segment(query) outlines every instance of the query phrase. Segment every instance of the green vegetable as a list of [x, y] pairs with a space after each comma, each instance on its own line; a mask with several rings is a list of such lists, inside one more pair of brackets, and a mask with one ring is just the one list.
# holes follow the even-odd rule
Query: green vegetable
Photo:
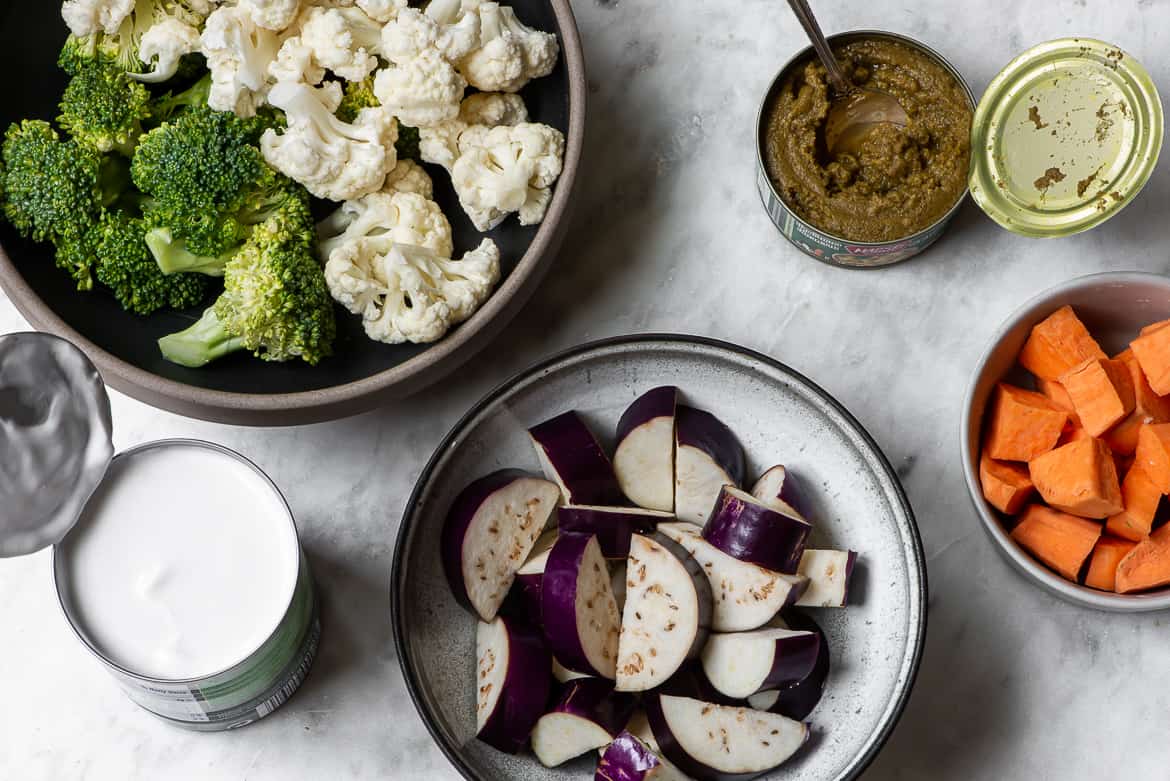
[[163, 308], [186, 309], [204, 302], [212, 282], [207, 277], [196, 274], [164, 274], [159, 268], [144, 243], [144, 226], [142, 220], [121, 212], [107, 212], [91, 231], [88, 241], [96, 258], [96, 278], [110, 289], [124, 309], [137, 314], [146, 315]]
[[142, 122], [150, 116], [150, 95], [143, 85], [129, 78], [124, 71], [107, 63], [95, 62], [80, 68], [67, 86], [61, 101], [58, 122], [78, 143], [89, 145], [102, 152], [114, 151], [130, 157], [142, 129]]
[[320, 265], [313, 254], [313, 225], [307, 201], [294, 199], [256, 227], [246, 245], [224, 266], [224, 292], [197, 323], [185, 330], [160, 339], [159, 346], [165, 358], [180, 365], [198, 367], [230, 353], [247, 348], [264, 360], [285, 361], [298, 357], [312, 365], [331, 354], [336, 329], [333, 305]]
[[87, 250], [86, 233], [100, 221], [104, 208], [113, 204], [126, 193], [129, 181], [124, 158], [103, 156], [97, 150], [60, 137], [48, 123], [37, 120], [26, 120], [8, 127], [0, 154], [6, 171], [4, 185], [4, 214], [21, 235], [40, 241], [51, 241], [57, 249], [57, 264], [71, 274], [80, 289], [91, 289], [93, 257]]
[[[267, 165], [255, 143], [269, 122], [267, 118], [242, 119], [230, 112], [218, 112], [204, 106], [183, 110], [177, 117], [142, 136], [131, 163], [134, 183], [152, 199], [147, 208], [147, 221], [153, 235], [147, 241], [153, 247], [178, 243], [192, 258], [228, 257], [241, 246], [255, 227], [302, 189]], [[160, 264], [169, 271], [188, 270], [181, 261], [159, 255]]]
[[155, 98], [150, 105], [150, 116], [147, 123], [154, 126], [172, 119], [181, 112], [188, 109], [206, 106], [212, 84], [210, 74], [206, 74], [188, 88], [177, 93], [169, 91]]

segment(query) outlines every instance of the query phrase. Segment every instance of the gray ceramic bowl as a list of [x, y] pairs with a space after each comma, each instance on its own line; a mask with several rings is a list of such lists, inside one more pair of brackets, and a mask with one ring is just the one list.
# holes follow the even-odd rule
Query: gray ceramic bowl
[[[584, 58], [569, 0], [514, 0], [513, 5], [524, 22], [558, 34], [562, 50], [561, 62], [548, 77], [531, 82], [521, 93], [534, 120], [558, 127], [566, 136], [564, 168], [543, 224], [525, 228], [512, 218], [490, 233], [501, 249], [503, 278], [493, 295], [472, 318], [434, 345], [384, 345], [366, 338], [359, 319], [338, 307], [338, 335], [333, 356], [314, 367], [298, 361], [272, 365], [243, 354], [229, 356], [200, 369], [188, 369], [164, 361], [157, 348], [157, 338], [189, 326], [204, 307], [185, 312], [159, 312], [145, 318], [125, 313], [106, 291], [78, 294], [67, 275], [54, 267], [51, 248], [22, 239], [0, 219], [0, 285], [32, 327], [63, 337], [80, 347], [97, 366], [107, 384], [146, 403], [183, 415], [242, 425], [292, 425], [352, 415], [416, 391], [444, 376], [485, 346], [526, 303], [555, 258], [568, 227], [573, 188], [583, 143], [586, 94]], [[0, 1], [0, 67], [27, 75], [7, 85], [0, 107], [0, 132], [12, 121], [26, 117], [53, 118], [66, 80], [55, 61], [67, 31], [60, 17], [60, 3]], [[452, 223], [457, 252], [476, 246], [482, 238], [463, 214], [445, 173], [434, 169], [437, 200]]]
[[1011, 539], [1002, 517], [982, 496], [979, 477], [979, 443], [987, 402], [995, 385], [1002, 380], [1029, 387], [1030, 376], [1016, 364], [1017, 357], [1033, 326], [1061, 307], [1070, 304], [1109, 356], [1121, 351], [1144, 325], [1170, 318], [1170, 277], [1138, 272], [1101, 273], [1075, 279], [1046, 291], [1025, 304], [1005, 322], [978, 363], [966, 396], [961, 425], [961, 443], [963, 468], [970, 497], [985, 528], [998, 550], [1026, 577], [1064, 600], [1087, 607], [1119, 612], [1138, 612], [1170, 608], [1170, 589], [1135, 595], [1112, 594], [1074, 584], [1046, 568]]
[[626, 337], [585, 345], [542, 362], [496, 389], [471, 409], [444, 440], [421, 475], [406, 510], [397, 541], [391, 589], [393, 623], [399, 660], [413, 701], [440, 748], [468, 780], [592, 779], [596, 757], [585, 757], [556, 769], [545, 769], [531, 756], [504, 756], [474, 739], [475, 619], [455, 602], [440, 565], [439, 534], [454, 496], [471, 480], [507, 465], [539, 471], [525, 428], [571, 408], [580, 411], [603, 441], [610, 440], [622, 410], [641, 392], [661, 384], [678, 385], [692, 404], [711, 410], [734, 430], [744, 446], [752, 476], [778, 461], [792, 467], [812, 494], [817, 525], [812, 544], [824, 547], [847, 547], [861, 552], [849, 608], [811, 611], [829, 638], [834, 661], [823, 699], [810, 718], [814, 738], [788, 763], [767, 777], [771, 779], [849, 779], [857, 777], [885, 743], [906, 703], [920, 660], [926, 621], [926, 574], [921, 544], [910, 506], [889, 463], [859, 424], [830, 396], [796, 372], [767, 357], [729, 344], [682, 336], [654, 335]]

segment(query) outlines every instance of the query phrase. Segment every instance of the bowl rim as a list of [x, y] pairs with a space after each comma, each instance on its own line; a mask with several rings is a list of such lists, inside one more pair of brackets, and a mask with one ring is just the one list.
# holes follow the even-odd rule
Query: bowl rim
[[972, 425], [982, 426], [982, 415], [977, 422], [972, 413], [976, 392], [988, 364], [1002, 340], [1023, 321], [1034, 318], [1038, 322], [1060, 306], [1059, 302], [1071, 292], [1091, 289], [1106, 284], [1142, 284], [1163, 287], [1170, 297], [1170, 278], [1156, 273], [1137, 271], [1093, 273], [1068, 280], [1034, 295], [1010, 314], [992, 336], [974, 368], [966, 391], [960, 420], [959, 445], [964, 476], [969, 498], [985, 530], [997, 549], [1015, 569], [1052, 594], [1072, 604], [1110, 612], [1146, 612], [1170, 608], [1170, 588], [1148, 593], [1127, 595], [1107, 593], [1076, 584], [1050, 571], [1012, 541], [997, 515], [983, 498], [975, 456], [970, 446]]
[[390, 618], [396, 655], [402, 675], [412, 702], [427, 731], [451, 764], [467, 781], [493, 781], [480, 775], [464, 761], [460, 747], [450, 745], [425, 701], [421, 684], [414, 672], [408, 644], [401, 583], [410, 535], [422, 494], [440, 460], [448, 450], [457, 445], [464, 429], [486, 409], [521, 383], [543, 375], [557, 365], [597, 350], [640, 345], [650, 348], [673, 343], [723, 350], [789, 375], [841, 416], [873, 454], [892, 488], [900, 510], [907, 520], [909, 565], [920, 574], [916, 597], [920, 606], [918, 626], [908, 634], [913, 647], [904, 685], [892, 703], [889, 717], [868, 749], [837, 781], [854, 781], [869, 767], [888, 742], [905, 711], [918, 677], [924, 653], [929, 611], [928, 571], [920, 530], [911, 504], [900, 479], [884, 452], [866, 428], [833, 396], [802, 373], [784, 363], [753, 349], [710, 337], [666, 332], [650, 332], [609, 337], [587, 342], [549, 355], [503, 381], [477, 401], [453, 426], [437, 446], [420, 473], [408, 499], [398, 529], [392, 563], [390, 590]]
[[403, 362], [368, 377], [318, 389], [288, 393], [254, 394], [216, 390], [168, 379], [116, 357], [74, 329], [38, 296], [0, 245], [0, 285], [17, 310], [33, 328], [70, 340], [94, 362], [108, 385], [144, 403], [177, 414], [217, 422], [245, 425], [281, 426], [325, 421], [369, 411], [384, 401], [414, 393], [445, 375], [488, 344], [527, 302], [552, 263], [568, 229], [574, 187], [583, 151], [587, 94], [585, 62], [580, 36], [569, 0], [547, 0], [556, 17], [568, 87], [568, 118], [562, 172], [545, 217], [515, 268], [474, 315], [441, 340]]

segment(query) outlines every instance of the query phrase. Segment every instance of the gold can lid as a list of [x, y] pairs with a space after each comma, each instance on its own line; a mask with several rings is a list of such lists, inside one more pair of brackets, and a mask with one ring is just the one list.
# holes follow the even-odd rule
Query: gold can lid
[[1163, 136], [1163, 113], [1158, 93], [1147, 71], [1127, 53], [1109, 43], [1083, 38], [1066, 38], [1037, 45], [1017, 57], [994, 78], [977, 107], [972, 126], [971, 194], [980, 207], [1001, 226], [1026, 236], [1051, 237], [1072, 235], [1102, 223], [1130, 202], [1147, 182], [1157, 162]]

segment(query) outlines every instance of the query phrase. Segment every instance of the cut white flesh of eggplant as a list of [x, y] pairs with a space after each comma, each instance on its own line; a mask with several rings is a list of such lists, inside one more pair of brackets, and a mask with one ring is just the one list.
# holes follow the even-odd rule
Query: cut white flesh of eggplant
[[722, 552], [701, 537], [699, 527], [685, 523], [659, 524], [658, 532], [677, 542], [695, 558], [707, 576], [711, 586], [714, 607], [712, 629], [718, 632], [735, 632], [755, 629], [765, 624], [783, 608], [795, 603], [807, 585], [807, 578], [800, 575], [787, 575], [770, 571], [756, 565], [740, 561]]
[[566, 668], [612, 680], [615, 674], [621, 618], [611, 587], [611, 577], [596, 536], [564, 532], [559, 535], [557, 542], [550, 551], [541, 585], [542, 617], [545, 636], [554, 655]]
[[676, 453], [675, 513], [679, 520], [694, 523], [703, 523], [711, 511], [723, 486], [734, 485], [735, 481], [708, 453], [697, 448], [679, 444]]
[[482, 620], [491, 621], [507, 595], [517, 571], [526, 560], [556, 506], [560, 493], [558, 486], [549, 481], [525, 476], [521, 473], [500, 472], [470, 484], [455, 502], [443, 530], [443, 559], [449, 580], [458, 597], [465, 598]]
[[809, 732], [806, 725], [779, 715], [738, 707], [721, 706], [688, 698], [653, 695], [646, 702], [648, 719], [664, 755], [690, 776], [701, 781], [724, 781], [728, 779], [750, 779], [774, 769], [790, 758], [806, 741]]
[[572, 680], [591, 677], [589, 675], [570, 670], [562, 665], [554, 657], [552, 660], [552, 675], [559, 683], [567, 683]]
[[751, 494], [761, 502], [777, 511], [789, 516], [803, 520], [808, 521], [801, 511], [797, 509], [794, 502], [799, 494], [798, 490], [795, 486], [792, 478], [785, 466], [779, 465], [770, 468], [762, 474], [753, 487]]
[[848, 601], [848, 590], [857, 554], [852, 551], [845, 551], [814, 549], [806, 549], [801, 558], [798, 574], [806, 576], [809, 580], [808, 588], [795, 605], [806, 607], [844, 607]]
[[652, 389], [634, 401], [623, 414], [617, 427], [617, 444], [613, 461], [614, 470], [620, 487], [627, 498], [640, 507], [668, 512], [674, 509], [675, 471], [675, 411], [678, 389], [668, 386]]
[[489, 623], [479, 622], [477, 629], [477, 738], [499, 750], [514, 754], [524, 746], [534, 725], [543, 713], [548, 700], [551, 686], [548, 674], [551, 659], [538, 633], [523, 623], [500, 616]]
[[587, 752], [607, 746], [613, 737], [596, 723], [580, 715], [568, 713], [550, 713], [541, 717], [533, 731], [531, 738], [533, 751], [539, 761], [546, 767], [555, 767]]
[[701, 655], [703, 670], [709, 682], [721, 695], [741, 700], [759, 692], [798, 682], [808, 676], [815, 666], [820, 649], [820, 638], [814, 632], [783, 629], [762, 629], [747, 632], [711, 635]]
[[684, 663], [698, 654], [705, 640], [709, 625], [711, 596], [708, 584], [704, 582], [696, 564], [681, 548], [664, 539], [660, 541], [641, 535], [632, 535], [626, 569], [626, 602], [624, 607], [616, 672], [617, 690], [622, 691], [647, 691], [668, 680]]

